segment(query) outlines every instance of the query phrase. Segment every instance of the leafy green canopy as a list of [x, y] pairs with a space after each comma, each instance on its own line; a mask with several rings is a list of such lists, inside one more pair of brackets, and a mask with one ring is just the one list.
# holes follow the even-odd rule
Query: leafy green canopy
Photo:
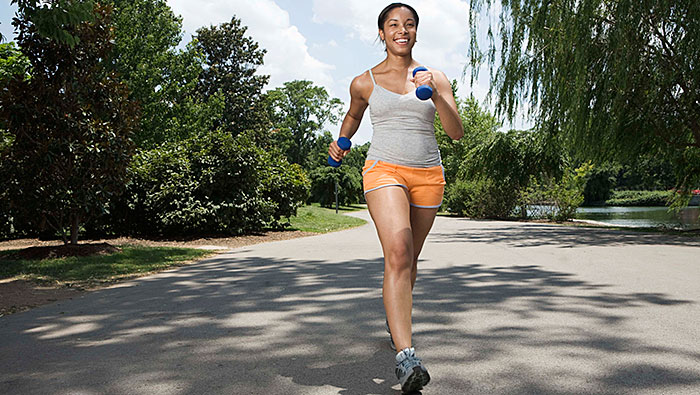
[[568, 146], [576, 149], [580, 155], [599, 160], [615, 158], [629, 162], [642, 154], [661, 155], [677, 166], [677, 187], [687, 190], [700, 184], [700, 85], [700, 2], [691, 0], [550, 0], [502, 0], [497, 34], [502, 43], [498, 49], [489, 25], [489, 48], [485, 53], [479, 48], [477, 33], [480, 12], [485, 5], [489, 11], [495, 0], [471, 0], [470, 24], [471, 38], [469, 53], [473, 81], [482, 62], [487, 61], [491, 69], [491, 94], [495, 95], [498, 114], [513, 118], [522, 104], [528, 103], [538, 127], [550, 134], [561, 134]]
[[181, 18], [175, 16], [165, 0], [106, 0], [115, 7], [113, 18], [115, 41], [112, 57], [113, 68], [129, 87], [131, 100], [138, 102], [141, 108], [140, 125], [133, 136], [138, 148], [150, 148], [166, 141], [182, 139], [183, 130], [172, 127], [176, 119], [187, 116], [189, 112], [182, 106], [188, 91], [192, 91], [201, 72], [201, 59], [191, 50], [180, 51], [176, 49], [181, 40]]
[[0, 86], [6, 83], [15, 76], [20, 75], [28, 77], [28, 73], [30, 68], [30, 64], [27, 58], [16, 47], [14, 43], [8, 43], [6, 44], [0, 44]]
[[284, 83], [283, 87], [269, 91], [266, 96], [266, 107], [269, 112], [269, 117], [275, 129], [273, 140], [283, 152], [285, 152], [290, 163], [297, 163], [303, 166], [310, 166], [309, 158], [317, 133], [321, 132], [326, 123], [336, 124], [340, 118], [342, 107], [342, 101], [337, 98], [331, 98], [323, 87], [314, 86], [311, 81], [297, 80]]
[[23, 74], [15, 75], [0, 91], [0, 121], [11, 136], [10, 143], [0, 153], [0, 188], [7, 191], [11, 207], [30, 227], [43, 228], [47, 225], [65, 235], [66, 228], [70, 228], [72, 243], [77, 243], [78, 227], [90, 217], [99, 214], [111, 197], [121, 192], [133, 146], [129, 137], [133, 130], [135, 106], [128, 98], [128, 89], [105, 64], [112, 47], [113, 37], [109, 19], [111, 7], [95, 5], [93, 22], [83, 22], [70, 28], [68, 33], [80, 39], [72, 46], [39, 35], [33, 22], [21, 13], [14, 23], [19, 33], [17, 43], [31, 65], [28, 79]]
[[[94, 22], [94, 17], [93, 10], [94, 4], [94, 0], [12, 0], [9, 4], [17, 4], [18, 8], [18, 18], [30, 21], [39, 35], [73, 47], [79, 42], [80, 37], [73, 32], [72, 27], [84, 22]], [[4, 39], [1, 34], [0, 39]]]
[[204, 57], [204, 67], [198, 82], [197, 91], [206, 99], [219, 96], [223, 99], [223, 113], [213, 126], [235, 135], [243, 131], [259, 129], [265, 122], [265, 115], [261, 106], [262, 90], [270, 76], [256, 75], [257, 67], [262, 65], [265, 52], [252, 38], [245, 35], [247, 27], [241, 25], [241, 21], [234, 16], [228, 23], [198, 29], [192, 41], [192, 47]]

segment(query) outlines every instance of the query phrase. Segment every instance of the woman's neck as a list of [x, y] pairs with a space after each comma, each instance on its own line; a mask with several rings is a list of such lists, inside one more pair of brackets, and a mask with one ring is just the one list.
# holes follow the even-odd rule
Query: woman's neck
[[412, 55], [410, 54], [403, 56], [396, 55], [389, 53], [384, 61], [385, 66], [389, 69], [402, 69], [404, 70], [410, 68], [413, 63]]

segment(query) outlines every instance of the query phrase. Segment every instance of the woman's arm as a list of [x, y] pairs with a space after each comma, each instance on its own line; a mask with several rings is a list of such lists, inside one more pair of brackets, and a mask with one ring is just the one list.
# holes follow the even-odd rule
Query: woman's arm
[[[369, 94], [371, 94], [372, 86], [368, 76], [365, 73], [354, 78], [350, 86], [350, 90], [351, 100], [350, 107], [341, 125], [339, 137], [345, 137], [349, 139], [353, 136], [358, 129], [364, 113], [368, 105]], [[337, 141], [333, 141], [329, 147], [329, 154], [335, 161], [339, 161], [350, 151], [344, 151], [337, 146]]]
[[453, 139], [458, 140], [463, 137], [464, 133], [462, 122], [458, 112], [451, 85], [448, 79], [444, 73], [440, 71], [431, 69], [429, 72], [418, 72], [413, 80], [417, 87], [421, 85], [429, 84], [432, 88], [434, 92], [432, 98], [440, 118], [443, 127], [447, 135]]

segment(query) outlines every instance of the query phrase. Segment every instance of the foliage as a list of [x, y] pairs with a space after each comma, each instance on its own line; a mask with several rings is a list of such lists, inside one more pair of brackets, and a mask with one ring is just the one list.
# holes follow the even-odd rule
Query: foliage
[[140, 126], [134, 135], [135, 144], [141, 148], [153, 148], [166, 141], [181, 140], [212, 129], [213, 120], [219, 118], [223, 113], [221, 97], [213, 96], [210, 101], [201, 99], [195, 92], [203, 67], [203, 57], [191, 44], [183, 50], [176, 49], [181, 40], [181, 18], [176, 16], [164, 0], [108, 0], [114, 7], [115, 46], [112, 55], [114, 69], [130, 88], [130, 99], [139, 102], [141, 107]]
[[325, 88], [314, 86], [311, 81], [296, 80], [284, 83], [284, 87], [269, 91], [266, 96], [266, 106], [270, 112], [270, 118], [276, 131], [273, 142], [286, 154], [289, 163], [297, 163], [303, 166], [310, 165], [307, 161], [315, 140], [316, 135], [320, 132], [326, 123], [337, 124], [340, 118], [343, 103], [337, 98], [330, 98]]
[[[53, 40], [60, 44], [65, 44], [72, 47], [79, 43], [80, 37], [75, 31], [75, 27], [84, 22], [94, 23], [94, 16], [93, 12], [94, 0], [11, 0], [10, 4], [18, 4], [17, 18], [12, 21], [16, 27], [17, 21], [28, 21], [40, 36]], [[4, 38], [0, 34], [0, 39]]]
[[235, 16], [227, 23], [198, 29], [192, 41], [192, 50], [204, 56], [204, 65], [197, 89], [205, 100], [217, 96], [223, 98], [223, 112], [220, 118], [216, 120], [213, 126], [235, 135], [242, 131], [262, 129], [267, 126], [264, 109], [261, 102], [262, 96], [262, 89], [269, 80], [269, 76], [256, 74], [257, 68], [263, 64], [263, 57], [265, 53], [252, 38], [245, 36], [247, 29]]
[[330, 207], [334, 205], [335, 201], [335, 189], [336, 181], [338, 184], [338, 202], [343, 205], [347, 205], [359, 203], [357, 191], [362, 191], [362, 178], [361, 174], [356, 168], [342, 165], [336, 168], [329, 166], [318, 167], [311, 171], [309, 176], [312, 184], [310, 200], [319, 203], [325, 207]]
[[617, 176], [620, 171], [620, 166], [606, 165], [602, 166], [596, 167], [590, 172], [584, 188], [584, 200], [583, 205], [589, 206], [592, 205], [601, 205], [608, 199], [609, 199], [617, 183]]
[[594, 168], [589, 175], [584, 192], [584, 205], [600, 205], [610, 198], [614, 190], [631, 190], [666, 191], [671, 189], [675, 186], [674, 169], [670, 162], [648, 155], [639, 158], [632, 163], [623, 165], [613, 162], [609, 162]]
[[369, 143], [353, 147], [343, 160], [342, 165], [338, 168], [331, 168], [327, 162], [329, 145], [334, 139], [330, 132], [326, 132], [321, 135], [316, 136], [311, 153], [307, 157], [309, 176], [311, 183], [311, 192], [309, 201], [320, 203], [324, 206], [331, 207], [335, 202], [335, 182], [338, 181], [339, 195], [339, 204], [347, 205], [364, 202], [364, 196], [362, 186], [362, 169], [364, 165]]
[[23, 18], [33, 14], [23, 13], [13, 21], [19, 33], [17, 39], [18, 45], [31, 64], [30, 78], [14, 77], [0, 94], [0, 118], [14, 141], [2, 151], [1, 188], [7, 191], [12, 210], [17, 213], [23, 223], [41, 229], [47, 225], [62, 234], [66, 243], [65, 231], [70, 226], [71, 242], [77, 243], [79, 225], [92, 216], [100, 213], [111, 198], [122, 191], [125, 180], [127, 166], [132, 153], [132, 144], [129, 138], [133, 129], [136, 106], [128, 100], [128, 90], [104, 64], [110, 53], [113, 38], [110, 26], [110, 7], [96, 5], [94, 22], [67, 28], [68, 33], [80, 39], [72, 46], [46, 38], [38, 34], [33, 21]]
[[471, 142], [472, 147], [460, 157], [454, 157], [454, 151], [449, 153], [446, 161], [448, 165], [461, 162], [454, 181], [454, 187], [449, 187], [450, 181], [448, 177], [447, 198], [445, 202], [448, 211], [464, 214], [473, 217], [505, 218], [512, 215], [519, 201], [520, 195], [528, 186], [532, 176], [541, 174], [555, 177], [560, 174], [562, 165], [562, 154], [542, 139], [543, 135], [535, 132], [512, 130], [504, 133], [493, 131], [479, 134]]
[[445, 195], [443, 206], [449, 212], [473, 218], [505, 218], [511, 216], [518, 201], [509, 185], [488, 177], [479, 177], [472, 179], [459, 179], [452, 183], [446, 185]]
[[672, 190], [666, 191], [658, 191], [618, 190], [620, 191], [613, 191], [611, 198], [606, 201], [605, 204], [611, 206], [667, 206], [669, 202], [673, 197], [674, 193]]
[[[460, 140], [454, 141], [445, 133], [438, 115], [435, 121], [436, 137], [441, 156], [447, 183], [449, 184], [457, 180], [458, 174], [465, 171], [464, 166], [468, 166], [468, 160], [478, 145], [491, 136], [498, 132], [500, 124], [493, 115], [481, 108], [476, 99], [472, 96], [464, 100], [455, 96], [465, 135]], [[453, 81], [453, 89], [456, 94], [456, 81]]]
[[21, 75], [28, 79], [29, 74], [28, 74], [30, 66], [29, 60], [23, 55], [21, 51], [16, 48], [14, 43], [0, 44], [0, 87], [8, 81], [16, 76]]
[[140, 151], [136, 156], [130, 168], [131, 179], [125, 200], [116, 205], [111, 219], [122, 222], [115, 224], [118, 231], [152, 235], [181, 235], [193, 233], [239, 234], [258, 231], [268, 227], [281, 227], [280, 218], [294, 215], [297, 207], [305, 201], [308, 195], [309, 183], [300, 167], [279, 159], [279, 153], [266, 151], [256, 146], [248, 134], [244, 133], [235, 137], [220, 131], [174, 143], [166, 144], [157, 149]]
[[600, 163], [612, 158], [624, 163], [642, 154], [661, 156], [674, 164], [676, 186], [684, 192], [700, 185], [700, 97], [698, 65], [700, 57], [700, 1], [652, 0], [648, 1], [624, 0], [502, 0], [498, 36], [501, 40], [500, 59], [496, 59], [496, 41], [491, 38], [488, 50], [484, 53], [479, 48], [476, 33], [482, 6], [495, 4], [494, 0], [471, 0], [470, 24], [471, 40], [469, 52], [472, 80], [477, 77], [480, 64], [486, 60], [491, 67], [491, 94], [495, 95], [498, 112], [512, 119], [522, 104], [529, 103], [530, 110], [536, 117], [538, 128], [552, 135], [561, 135], [565, 143], [580, 155]]
[[575, 169], [567, 168], [559, 180], [546, 175], [539, 180], [533, 176], [527, 188], [521, 195], [521, 205], [529, 211], [528, 217], [540, 218], [545, 217], [552, 220], [561, 221], [573, 219], [577, 209], [584, 201], [583, 193], [587, 178], [593, 167], [589, 162]]

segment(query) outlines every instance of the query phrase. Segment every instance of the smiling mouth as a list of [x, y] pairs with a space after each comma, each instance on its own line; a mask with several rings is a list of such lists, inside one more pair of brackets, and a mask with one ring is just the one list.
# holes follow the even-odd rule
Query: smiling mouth
[[405, 38], [398, 38], [400, 39], [395, 39], [394, 42], [395, 42], [402, 45], [408, 44], [409, 40]]

